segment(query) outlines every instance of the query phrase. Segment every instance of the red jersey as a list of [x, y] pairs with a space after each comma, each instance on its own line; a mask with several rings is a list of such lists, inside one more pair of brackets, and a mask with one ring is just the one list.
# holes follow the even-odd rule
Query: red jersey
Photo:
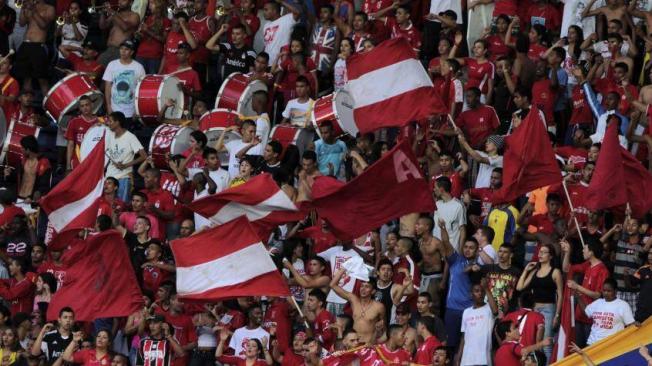
[[320, 340], [324, 346], [325, 349], [330, 350], [332, 347], [336, 339], [336, 335], [330, 327], [335, 321], [335, 317], [328, 311], [324, 309], [316, 317], [313, 326], [313, 332], [316, 338]]
[[[147, 203], [161, 210], [166, 211], [174, 211], [176, 207], [173, 196], [169, 191], [159, 188], [153, 191], [145, 189], [141, 191], [147, 195]], [[165, 221], [160, 219], [161, 224], [159, 228], [161, 236], [158, 237], [164, 240], [165, 236]]]
[[[260, 28], [260, 20], [256, 14], [244, 15], [245, 21], [251, 30], [251, 35], [247, 35], [245, 39], [246, 46], [253, 47], [253, 40], [254, 36]], [[239, 17], [233, 16], [229, 22], [229, 27], [227, 37], [228, 42], [232, 42], [231, 35], [231, 29], [236, 25], [241, 24]]]
[[[164, 316], [167, 323], [169, 323], [174, 330], [174, 337], [182, 347], [194, 342], [197, 341], [197, 336], [191, 316], [184, 314], [174, 315], [170, 313], [166, 313]], [[190, 358], [187, 353], [183, 356], [178, 358], [173, 358], [172, 363], [175, 366], [184, 366], [188, 364]]]
[[547, 78], [541, 80], [535, 81], [532, 87], [532, 103], [544, 113], [546, 120], [548, 126], [554, 125], [554, 106], [556, 97], [556, 93], [551, 89], [551, 80]]
[[303, 366], [305, 361], [303, 356], [298, 355], [293, 352], [294, 351], [289, 350], [283, 354], [283, 362], [282, 360], [281, 366]]
[[[170, 277], [170, 273], [169, 272], [154, 266], [148, 265], [142, 269], [143, 285], [143, 290], [147, 290], [155, 294], [162, 283]], [[158, 263], [163, 263], [162, 261]]]
[[230, 331], [234, 331], [236, 329], [243, 327], [246, 323], [246, 317], [241, 311], [229, 309], [226, 313], [222, 314], [220, 319], [218, 319], [218, 323], [222, 325], [227, 327]]
[[[445, 80], [441, 73], [441, 61], [439, 57], [431, 59], [428, 66], [428, 69], [432, 77], [434, 87], [439, 91], [441, 96], [443, 87]], [[436, 73], [432, 74], [436, 69]]]
[[438, 340], [436, 336], [431, 335], [419, 346], [416, 352], [414, 359], [414, 363], [422, 365], [426, 365], [431, 364], [432, 360], [434, 354], [436, 349], [443, 344]]
[[554, 231], [554, 223], [550, 219], [547, 214], [536, 214], [531, 217], [528, 222], [529, 226], [534, 226], [537, 230], [537, 232], [541, 232], [548, 235], [552, 234]]
[[[159, 59], [163, 57], [164, 43], [154, 38], [147, 35], [143, 35], [140, 41], [136, 55], [138, 58], [153, 59]], [[170, 31], [171, 27], [171, 20], [166, 17], [161, 18], [157, 16], [151, 15], [146, 18], [144, 22], [151, 31], [154, 32], [160, 31], [160, 35]], [[161, 22], [158, 26], [160, 30], [154, 27], [155, 19]]]
[[509, 341], [503, 343], [498, 349], [495, 354], [494, 359], [494, 364], [502, 366], [521, 366], [521, 354], [523, 347], [520, 343], [513, 341]]
[[[588, 260], [583, 263], [574, 265], [571, 266], [571, 273], [584, 273], [583, 281], [582, 281], [581, 286], [591, 291], [601, 292], [604, 281], [610, 276], [609, 271], [604, 263], [600, 261], [597, 265], [592, 266]], [[576, 320], [590, 325], [592, 322], [581, 309], [578, 302], [575, 310]], [[583, 294], [579, 294], [587, 306], [594, 301], [594, 299]]]
[[288, 346], [289, 347], [291, 339], [292, 324], [289, 317], [290, 307], [286, 300], [277, 297], [266, 310], [262, 327], [269, 333], [271, 328], [276, 328], [276, 337], [279, 343], [280, 350], [283, 352], [289, 352]]
[[67, 267], [62, 264], [58, 265], [51, 261], [46, 261], [39, 266], [38, 273], [50, 273], [54, 276], [57, 281], [57, 288], [61, 288], [65, 281], [66, 269]]
[[398, 262], [394, 265], [393, 270], [393, 275], [392, 282], [398, 284], [402, 284], [405, 276], [404, 273], [399, 272], [399, 269], [403, 268], [406, 269], [412, 278], [412, 280], [414, 287], [417, 292], [420, 286], [421, 281], [419, 268], [416, 265], [414, 261], [408, 253], [404, 257], [400, 257]]
[[[90, 120], [86, 120], [82, 115], [72, 118], [69, 122], [68, 127], [65, 133], [65, 139], [69, 141], [73, 141], [75, 150], [79, 149], [83, 140], [83, 137], [90, 127], [97, 123], [97, 117], [94, 117]], [[72, 154], [71, 163], [72, 167], [76, 167], [80, 163], [78, 153], [77, 155], [76, 151]]]
[[463, 191], [463, 183], [462, 179], [457, 171], [455, 171], [451, 174], [440, 174], [431, 178], [431, 189], [435, 190], [434, 189], [435, 183], [438, 178], [444, 176], [448, 177], [451, 182], [452, 186], [451, 191], [451, 195], [459, 199]]
[[519, 342], [524, 346], [530, 346], [537, 343], [537, 332], [545, 327], [545, 322], [544, 317], [541, 313], [525, 308], [521, 308], [513, 312], [507, 313], [503, 319], [505, 321], [511, 321], [514, 325], [518, 327], [520, 334], [520, 338]]
[[99, 200], [98, 216], [102, 215], [106, 215], [112, 217], [114, 210], [118, 210], [119, 212], [123, 212], [126, 210], [127, 206], [124, 201], [116, 197], [110, 202], [102, 195]]
[[2, 211], [0, 214], [0, 226], [4, 226], [5, 225], [12, 221], [15, 216], [20, 215], [25, 215], [25, 213], [23, 209], [13, 204], [12, 204], [2, 207]]
[[207, 64], [209, 59], [210, 53], [205, 46], [206, 43], [213, 34], [213, 27], [211, 23], [211, 17], [204, 15], [201, 17], [194, 15], [188, 22], [188, 29], [197, 42], [198, 46], [193, 52], [191, 57], [192, 63]]
[[[620, 97], [620, 100], [618, 108], [619, 113], [623, 115], [629, 115], [631, 107], [630, 103], [627, 99], [622, 86], [616, 83], [613, 79], [609, 78], [600, 78], [595, 83], [595, 90], [600, 93], [603, 97], [603, 104], [606, 99], [605, 96], [610, 93], [613, 92], [617, 93]], [[639, 95], [638, 88], [634, 85], [628, 84], [627, 87], [629, 92], [632, 96], [633, 100], [637, 100]]]
[[362, 11], [366, 13], [368, 15], [370, 15], [379, 11], [392, 5], [392, 1], [388, 0], [364, 0], [362, 6]]
[[4, 279], [0, 280], [0, 297], [9, 302], [10, 302], [10, 310], [13, 315], [20, 312], [31, 314], [33, 307], [33, 302], [35, 286], [32, 277], [33, 273], [29, 273], [22, 280], [18, 281], [14, 278]]
[[486, 38], [486, 40], [489, 44], [489, 49], [491, 62], [495, 62], [499, 57], [509, 55], [511, 52], [511, 48], [506, 45], [502, 37], [496, 34], [497, 35], [492, 35]]
[[297, 235], [298, 237], [303, 238], [311, 239], [313, 243], [313, 248], [315, 253], [320, 253], [326, 250], [336, 244], [337, 238], [330, 232], [324, 232], [320, 226], [312, 226], [300, 231]]
[[177, 77], [184, 86], [191, 92], [198, 92], [202, 91], [202, 88], [198, 73], [194, 70], [189, 67], [182, 70], [184, 71], [179, 70], [172, 73], [175, 77]]
[[587, 161], [588, 157], [588, 151], [585, 149], [577, 148], [570, 146], [560, 146], [555, 148], [555, 153], [565, 159], [567, 163], [573, 163], [576, 168], [582, 169]]
[[388, 17], [388, 22], [391, 32], [391, 38], [397, 38], [401, 37], [406, 38], [412, 47], [414, 51], [418, 54], [420, 50], [421, 46], [421, 34], [414, 26], [411, 21], [406, 28], [402, 28], [396, 21], [394, 17]]
[[[587, 201], [586, 198], [586, 192], [588, 188], [588, 183], [580, 182], [576, 184], [568, 184], [567, 187], [571, 202], [572, 202], [576, 218], [579, 224], [582, 226], [586, 225], [588, 222], [588, 216], [589, 210], [586, 206]], [[570, 214], [570, 208], [565, 200], [564, 211], [565, 214]]]
[[[0, 83], [0, 94], [5, 97], [13, 97], [18, 98], [20, 87], [19, 82], [8, 74]], [[5, 100], [0, 105], [4, 112], [7, 125], [3, 127], [7, 130], [8, 128], [8, 124], [13, 114], [18, 108], [19, 104], [17, 100], [12, 102]]]
[[493, 134], [500, 124], [498, 117], [494, 108], [486, 105], [481, 105], [474, 109], [470, 109], [463, 112], [456, 118], [456, 124], [463, 132], [472, 147], [477, 149], [481, 149], [489, 136]]
[[172, 32], [169, 32], [165, 43], [164, 50], [163, 59], [165, 63], [164, 67], [162, 71], [163, 74], [169, 74], [173, 72], [178, 69], [179, 64], [178, 63], [176, 54], [179, 44], [186, 41], [185, 37], [182, 33]]
[[517, 0], [495, 0], [495, 5], [494, 10], [492, 16], [496, 17], [502, 14], [512, 17], [517, 15]]
[[109, 353], [98, 359], [96, 353], [95, 349], [82, 349], [73, 353], [73, 362], [76, 364], [80, 364], [84, 366], [110, 366], [111, 362], [111, 354]]
[[480, 200], [481, 210], [481, 219], [483, 222], [485, 218], [488, 217], [492, 207], [493, 189], [486, 187], [484, 188], [473, 188], [469, 190], [469, 194], [472, 198]]
[[465, 86], [467, 90], [472, 87], [476, 87], [480, 89], [482, 94], [488, 94], [488, 81], [495, 78], [495, 65], [490, 61], [486, 61], [480, 64], [475, 58], [464, 58], [467, 69], [468, 80]]
[[[186, 160], [186, 165], [185, 165], [187, 169], [203, 169], [206, 165], [205, 161], [202, 155], [202, 153], [197, 153], [191, 156], [191, 155], [192, 153], [191, 148], [188, 148], [187, 150], [182, 153], [182, 156], [187, 159]], [[190, 159], [187, 157], [192, 156], [190, 158]]]
[[360, 358], [360, 366], [390, 365], [401, 365], [405, 362], [410, 362], [411, 358], [409, 353], [405, 349], [401, 348], [394, 351], [389, 350], [385, 344], [381, 344], [373, 347], [366, 348], [357, 352]]
[[579, 124], [593, 124], [594, 118], [589, 104], [585, 96], [582, 86], [578, 84], [573, 87], [571, 96], [572, 104], [572, 113], [571, 118], [569, 122], [570, 125]]
[[534, 43], [535, 44], [530, 44], [530, 46], [527, 55], [528, 58], [536, 62], [536, 61], [540, 60], [547, 50], [548, 49], [544, 46]]
[[547, 30], [553, 30], [557, 29], [561, 27], [561, 23], [562, 17], [558, 10], [552, 5], [543, 3], [545, 5], [535, 4], [530, 6], [527, 12], [525, 23], [533, 25], [534, 24], [541, 24], [545, 26]]
[[74, 70], [80, 72], [84, 73], [88, 73], [94, 75], [93, 79], [98, 86], [100, 81], [104, 71], [104, 66], [95, 60], [86, 60], [79, 56], [73, 52], [68, 55], [67, 60], [71, 62]]

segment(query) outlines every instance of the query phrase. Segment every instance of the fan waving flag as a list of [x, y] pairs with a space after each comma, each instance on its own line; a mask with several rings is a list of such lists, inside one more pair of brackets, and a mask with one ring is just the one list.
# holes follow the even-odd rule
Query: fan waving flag
[[266, 240], [271, 232], [276, 226], [290, 222], [302, 220], [305, 216], [291, 200], [284, 191], [280, 189], [270, 174], [262, 174], [252, 178], [243, 184], [197, 200], [188, 205], [189, 209], [207, 218], [216, 224], [223, 224], [231, 221], [241, 216], [246, 216], [256, 230], [262, 240]]
[[171, 246], [176, 265], [177, 290], [179, 295], [185, 299], [214, 301], [229, 298], [249, 296], [290, 296], [289, 288], [264, 246], [245, 217], [240, 217], [227, 223], [199, 233], [188, 238], [173, 240]]
[[102, 196], [104, 184], [105, 154], [105, 137], [103, 137], [93, 149], [86, 159], [40, 200], [39, 204], [48, 215], [48, 220], [59, 237], [53, 239], [52, 246], [57, 247], [69, 240], [61, 238], [67, 237], [64, 232], [74, 235], [77, 230], [94, 226], [99, 208], [99, 200]]
[[417, 161], [407, 140], [403, 140], [388, 153], [365, 170], [362, 174], [345, 184], [329, 177], [318, 177], [312, 187], [313, 202], [306, 202], [306, 207], [315, 209], [320, 217], [327, 221], [332, 233], [340, 240], [351, 240], [381, 226], [391, 220], [409, 213], [434, 211], [435, 206], [427, 182], [418, 167]]
[[634, 217], [643, 217], [652, 207], [652, 176], [638, 160], [628, 151], [621, 146], [619, 142], [617, 124], [611, 123], [607, 128], [598, 159], [588, 188], [586, 192], [586, 207], [592, 210], [597, 210], [621, 206], [629, 203]]
[[422, 119], [434, 114], [446, 113], [446, 109], [431, 80], [406, 38], [400, 37], [383, 42], [369, 52], [356, 53], [347, 60], [347, 73], [348, 81], [343, 92], [349, 95], [349, 102], [342, 105], [353, 109], [351, 118], [343, 118], [343, 128], [354, 137], [358, 132], [365, 133], [385, 127], [402, 126], [412, 121]]
[[495, 203], [511, 202], [520, 196], [533, 190], [550, 185], [561, 183], [562, 178], [561, 171], [557, 163], [553, 149], [539, 111], [536, 107], [532, 107], [530, 111], [526, 117], [513, 133], [505, 138], [506, 149], [503, 158], [503, 183], [501, 188], [494, 192], [492, 200]]
[[70, 258], [67, 265], [64, 285], [54, 293], [48, 308], [47, 320], [56, 320], [61, 308], [69, 306], [74, 310], [76, 320], [85, 321], [92, 321], [99, 318], [120, 317], [126, 317], [141, 309], [143, 304], [142, 295], [137, 283], [136, 277], [132, 268], [127, 247], [120, 232], [114, 230], [110, 230], [91, 235], [83, 242], [74, 247], [74, 258]]

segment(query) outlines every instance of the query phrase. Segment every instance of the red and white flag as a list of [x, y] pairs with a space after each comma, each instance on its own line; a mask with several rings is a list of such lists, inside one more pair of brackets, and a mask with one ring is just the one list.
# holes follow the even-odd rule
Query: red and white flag
[[348, 81], [345, 88], [341, 93], [348, 94], [348, 98], [340, 97], [348, 100], [337, 106], [341, 109], [343, 128], [354, 137], [358, 132], [367, 133], [383, 127], [402, 126], [412, 121], [422, 119], [434, 114], [445, 113], [446, 109], [441, 98], [436, 91], [429, 76], [406, 39], [400, 37], [383, 42], [369, 52], [356, 54], [347, 60], [347, 75]]
[[105, 138], [103, 137], [93, 149], [86, 159], [47, 194], [38, 202], [48, 215], [48, 220], [57, 233], [94, 226], [99, 206], [99, 200], [103, 193], [105, 161]]
[[290, 296], [289, 288], [266, 249], [245, 217], [240, 217], [227, 223], [199, 233], [188, 238], [173, 240], [171, 246], [176, 265], [177, 294], [186, 299], [199, 300], [212, 300], [248, 296]]
[[273, 179], [270, 174], [262, 174], [252, 178], [243, 184], [197, 200], [188, 205], [189, 209], [207, 218], [215, 224], [223, 224], [245, 215], [255, 228], [261, 239], [266, 240], [269, 236], [269, 232], [279, 225], [300, 220], [305, 216]]

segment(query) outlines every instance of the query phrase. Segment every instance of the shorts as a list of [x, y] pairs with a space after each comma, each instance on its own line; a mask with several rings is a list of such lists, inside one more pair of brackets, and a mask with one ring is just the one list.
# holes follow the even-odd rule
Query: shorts
[[14, 72], [16, 77], [20, 79], [31, 78], [43, 79], [48, 78], [49, 60], [47, 48], [44, 43], [23, 41], [18, 50], [14, 62]]

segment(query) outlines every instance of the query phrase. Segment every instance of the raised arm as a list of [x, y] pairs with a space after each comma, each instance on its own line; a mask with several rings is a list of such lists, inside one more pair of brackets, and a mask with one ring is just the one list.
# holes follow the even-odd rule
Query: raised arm
[[340, 280], [345, 273], [345, 270], [341, 267], [335, 274], [330, 282], [330, 288], [339, 296], [350, 302], [352, 306], [354, 302], [359, 304], [359, 300], [356, 295], [347, 291], [343, 289], [338, 285]]

